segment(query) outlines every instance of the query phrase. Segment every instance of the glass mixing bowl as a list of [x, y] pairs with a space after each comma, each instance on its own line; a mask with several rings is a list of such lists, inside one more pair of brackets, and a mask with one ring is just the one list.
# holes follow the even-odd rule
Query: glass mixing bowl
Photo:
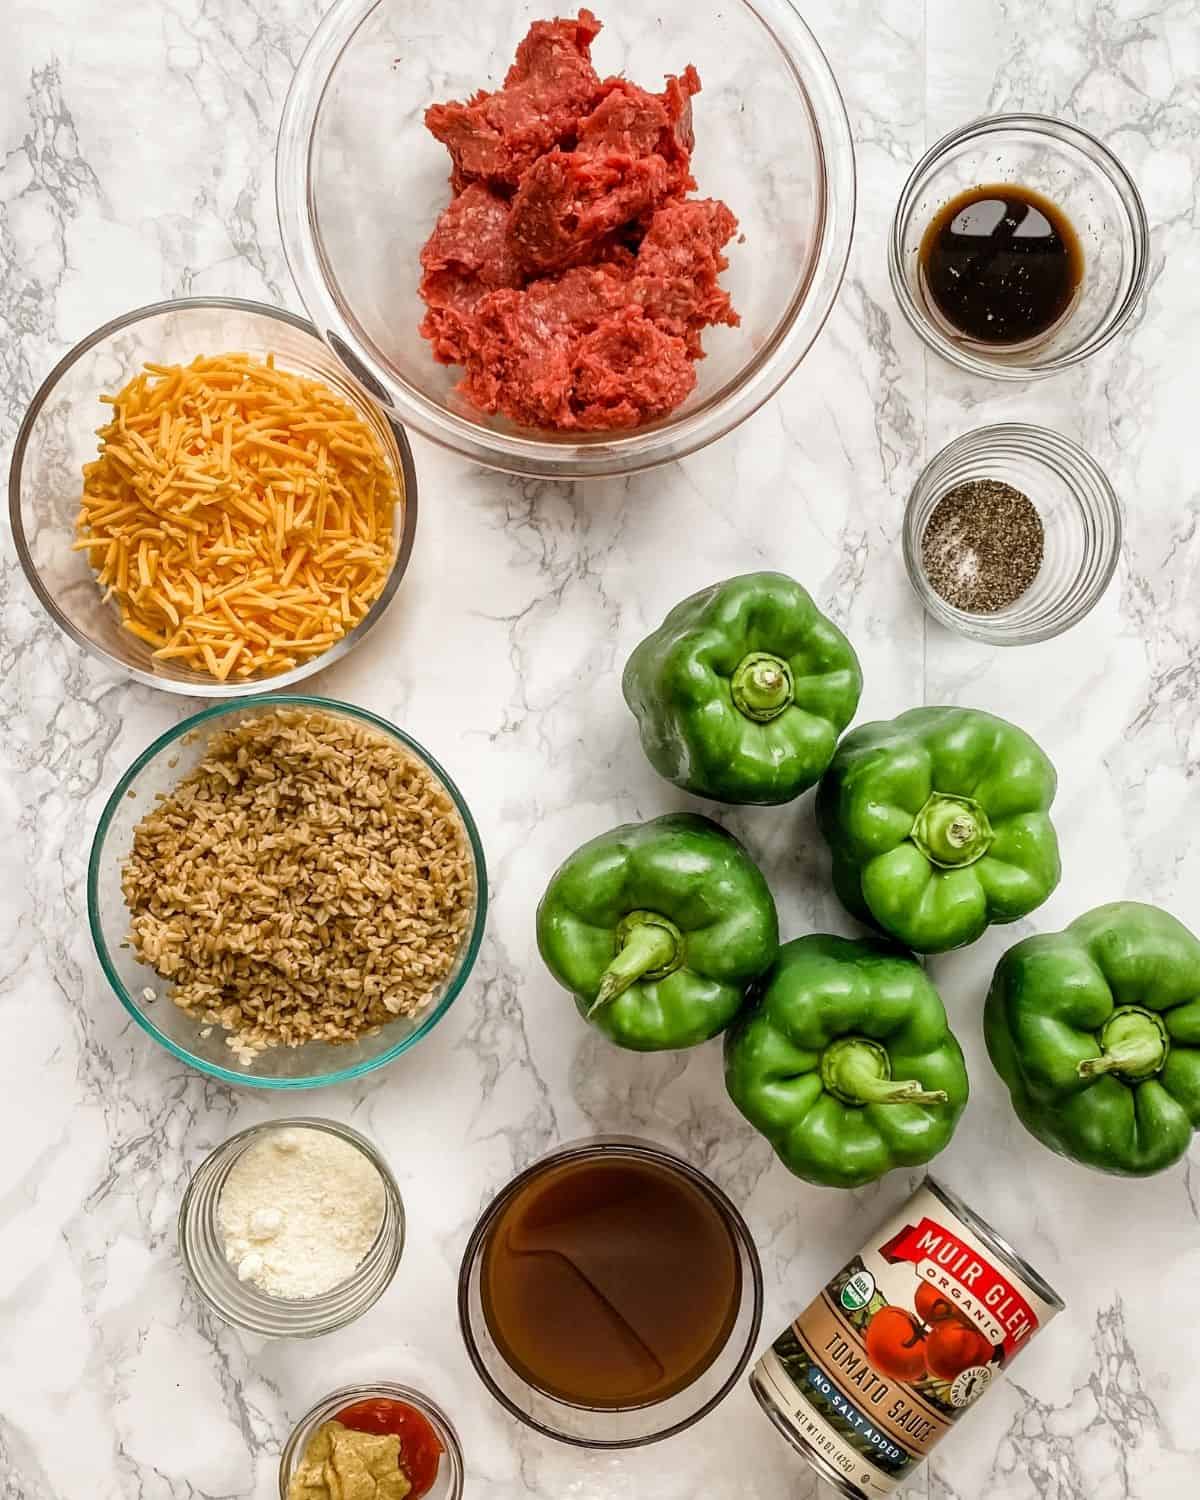
[[303, 303], [331, 348], [389, 412], [428, 437], [477, 462], [511, 472], [565, 479], [627, 474], [681, 457], [724, 435], [762, 404], [794, 370], [823, 326], [842, 280], [851, 239], [855, 191], [852, 137], [837, 84], [816, 41], [789, 1], [606, 0], [595, 8], [604, 27], [592, 50], [600, 76], [621, 71], [649, 89], [693, 62], [704, 89], [695, 103], [696, 147], [692, 163], [699, 195], [723, 198], [738, 217], [744, 239], [729, 246], [730, 266], [721, 278], [743, 320], [739, 328], [708, 329], [695, 391], [670, 417], [631, 431], [563, 434], [523, 428], [469, 408], [453, 391], [462, 370], [437, 364], [417, 329], [426, 310], [418, 295], [420, 250], [449, 199], [447, 153], [422, 124], [425, 106], [498, 86], [529, 23], [563, 9], [541, 0], [339, 0], [321, 22], [299, 64], [282, 116], [275, 183], [283, 245]]
[[[984, 117], [948, 134], [931, 148], [914, 169], [899, 199], [889, 244], [889, 271], [893, 291], [907, 321], [929, 347], [965, 371], [1004, 380], [1024, 380], [1049, 375], [1083, 361], [1109, 343], [1126, 323], [1142, 297], [1149, 265], [1149, 228], [1138, 189], [1123, 166], [1101, 141], [1074, 125], [1035, 113]], [[1019, 346], [983, 345], [952, 329], [931, 305], [923, 286], [920, 250], [923, 234], [940, 209], [959, 194], [976, 186], [1011, 184], [1034, 189], [1059, 208], [1076, 231], [1084, 257], [1083, 281], [1070, 309], [1047, 334]]]
[[[92, 843], [87, 882], [88, 915], [95, 949], [107, 979], [131, 1017], [174, 1056], [205, 1073], [235, 1085], [280, 1089], [299, 1089], [349, 1081], [385, 1065], [416, 1044], [440, 1020], [465, 985], [478, 955], [486, 919], [487, 879], [483, 849], [476, 826], [461, 792], [433, 757], [400, 729], [363, 709], [328, 699], [297, 695], [279, 695], [254, 701], [212, 707], [179, 723], [148, 747], [117, 783], [103, 811]], [[134, 828], [159, 794], [167, 793], [202, 759], [212, 733], [289, 704], [354, 718], [396, 741], [440, 782], [461, 818], [473, 865], [474, 901], [454, 967], [422, 1009], [413, 1016], [395, 1018], [374, 1035], [341, 1044], [313, 1041], [299, 1047], [277, 1047], [258, 1053], [243, 1067], [226, 1044], [221, 1026], [209, 1026], [176, 1006], [167, 995], [168, 985], [151, 967], [138, 961], [128, 943], [129, 917], [121, 886], [121, 869], [132, 847]]]
[[[185, 695], [229, 699], [292, 686], [347, 654], [378, 623], [398, 588], [413, 547], [417, 513], [417, 484], [410, 446], [402, 428], [367, 401], [306, 320], [274, 307], [232, 299], [182, 299], [136, 309], [97, 329], [69, 352], [49, 374], [31, 403], [17, 435], [9, 478], [10, 518], [18, 556], [31, 587], [53, 621], [80, 646], [146, 685]], [[85, 552], [72, 550], [80, 502], [83, 465], [97, 456], [96, 430], [107, 417], [99, 395], [118, 391], [149, 361], [170, 365], [233, 350], [261, 358], [273, 352], [280, 367], [320, 380], [350, 403], [373, 431], [391, 467], [401, 499], [393, 516], [394, 557], [384, 588], [361, 622], [331, 647], [289, 672], [224, 683], [175, 662], [155, 660], [150, 647], [122, 627], [115, 601], [105, 602]]]

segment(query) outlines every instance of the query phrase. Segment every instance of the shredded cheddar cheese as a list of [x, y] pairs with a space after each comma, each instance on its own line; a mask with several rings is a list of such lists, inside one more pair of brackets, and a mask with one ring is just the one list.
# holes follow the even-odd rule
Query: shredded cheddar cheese
[[157, 660], [179, 663], [221, 681], [284, 672], [328, 648], [360, 623], [383, 588], [393, 559], [392, 515], [399, 491], [377, 437], [349, 403], [317, 381], [238, 353], [196, 359], [186, 367], [148, 364], [115, 396], [100, 397], [113, 408], [113, 419], [98, 431], [100, 457], [86, 466], [75, 548], [86, 551], [107, 598], [115, 599], [125, 628], [150, 646]]

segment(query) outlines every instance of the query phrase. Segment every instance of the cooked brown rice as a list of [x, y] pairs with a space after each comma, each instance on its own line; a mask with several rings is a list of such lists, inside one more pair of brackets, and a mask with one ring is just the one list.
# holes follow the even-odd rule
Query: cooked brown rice
[[271, 1046], [353, 1041], [398, 1016], [411, 1016], [429, 1002], [456, 962], [473, 904], [473, 874], [465, 828], [449, 795], [430, 771], [397, 743], [360, 721], [325, 711], [283, 706], [213, 734], [202, 761], [140, 821], [121, 877], [136, 955], [172, 983], [171, 999], [197, 1019], [228, 1030], [227, 1044], [244, 1060]]

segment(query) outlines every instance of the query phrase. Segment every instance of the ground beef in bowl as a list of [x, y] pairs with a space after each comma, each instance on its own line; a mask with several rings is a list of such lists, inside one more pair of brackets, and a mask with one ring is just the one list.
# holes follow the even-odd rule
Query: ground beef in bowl
[[737, 220], [724, 202], [691, 197], [692, 97], [700, 91], [700, 78], [691, 65], [654, 94], [621, 77], [599, 78], [589, 53], [601, 24], [585, 9], [576, 18], [534, 22], [501, 88], [464, 101], [430, 105], [425, 124], [451, 155], [453, 196], [423, 249], [421, 293], [428, 310], [420, 330], [440, 362], [465, 368], [458, 390], [475, 409], [527, 426], [565, 430], [627, 429], [668, 415], [692, 393], [704, 328], [740, 321], [718, 279], [728, 262], [723, 250], [737, 232]]

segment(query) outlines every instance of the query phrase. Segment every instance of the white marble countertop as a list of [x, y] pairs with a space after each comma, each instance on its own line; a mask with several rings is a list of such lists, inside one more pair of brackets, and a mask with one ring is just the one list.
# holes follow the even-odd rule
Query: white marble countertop
[[[1056, 926], [1101, 900], [1140, 896], [1198, 925], [1200, 491], [1193, 462], [1200, 369], [1199, 8], [1195, 0], [815, 0], [803, 6], [846, 91], [860, 162], [860, 216], [849, 276], [819, 345], [779, 396], [736, 434], [675, 470], [584, 490], [476, 472], [417, 442], [422, 512], [414, 563], [387, 621], [361, 650], [315, 684], [394, 718], [446, 760], [476, 810], [489, 854], [495, 897], [484, 954], [469, 989], [418, 1051], [363, 1084], [302, 1100], [373, 1135], [389, 1154], [408, 1204], [410, 1244], [391, 1292], [360, 1324], [313, 1347], [265, 1343], [216, 1325], [184, 1284], [175, 1248], [175, 1211], [189, 1171], [219, 1139], [281, 1106], [185, 1072], [126, 1020], [93, 961], [82, 892], [88, 842], [104, 798], [135, 753], [190, 706], [97, 669], [46, 621], [6, 545], [3, 557], [3, 843], [0, 850], [0, 1494], [26, 1500], [270, 1496], [289, 1423], [336, 1382], [373, 1375], [416, 1380], [439, 1398], [461, 1426], [472, 1497], [600, 1500], [809, 1500], [819, 1487], [758, 1414], [745, 1388], [690, 1434], [630, 1456], [582, 1457], [522, 1431], [483, 1394], [461, 1350], [453, 1303], [458, 1258], [478, 1209], [504, 1180], [555, 1142], [599, 1130], [639, 1131], [685, 1151], [743, 1205], [762, 1249], [768, 1292], [764, 1342], [916, 1181], [899, 1174], [854, 1195], [795, 1182], [724, 1100], [718, 1047], [655, 1057], [624, 1055], [587, 1031], [535, 960], [532, 910], [549, 871], [584, 836], [680, 803], [646, 766], [619, 696], [618, 671], [630, 646], [685, 592], [737, 571], [781, 565], [834, 609], [865, 661], [864, 716], [886, 716], [919, 702], [964, 702], [1014, 716], [1046, 746], [1062, 772], [1058, 813], [1067, 877], [1036, 922]], [[322, 7], [314, 0], [8, 0], [0, 76], [0, 441], [10, 443], [26, 403], [56, 357], [107, 317], [168, 295], [226, 293], [296, 305], [274, 228], [272, 162], [276, 121], [293, 64]], [[1132, 1185], [1059, 1162], [1020, 1130], [983, 1052], [979, 1011], [991, 965], [1016, 934], [1004, 930], [933, 966], [973, 1072], [973, 1101], [936, 1171], [1009, 1235], [1067, 1297], [1069, 1308], [907, 1491], [931, 1500], [1171, 1500], [1200, 1493], [1200, 1366], [1183, 1334], [1200, 1326], [1200, 1160]], [[1140, 182], [1155, 232], [1145, 308], [1114, 347], [1081, 371], [1024, 389], [974, 382], [924, 353], [899, 320], [886, 283], [884, 235], [902, 179], [928, 142], [971, 115], [1000, 107], [1060, 112], [1107, 138]], [[1088, 620], [1056, 643], [1006, 653], [968, 645], [927, 624], [907, 588], [898, 546], [903, 499], [925, 459], [960, 430], [1004, 417], [1040, 420], [1081, 441], [1108, 468], [1128, 508], [1128, 546], [1117, 581]], [[827, 889], [807, 801], [799, 813], [750, 812], [732, 821], [764, 859], [790, 934], [846, 925]]]

